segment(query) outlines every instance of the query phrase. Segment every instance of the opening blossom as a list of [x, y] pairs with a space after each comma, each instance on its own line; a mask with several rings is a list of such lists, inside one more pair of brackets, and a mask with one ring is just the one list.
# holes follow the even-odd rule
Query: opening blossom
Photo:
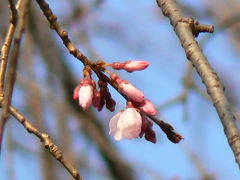
[[114, 136], [115, 141], [116, 140], [120, 140], [123, 138], [131, 139], [139, 137], [139, 135], [141, 131], [142, 123], [142, 119], [140, 113], [134, 108], [128, 108], [122, 112], [120, 112], [113, 117], [110, 121], [109, 126], [110, 130], [109, 134]]
[[124, 138], [131, 139], [140, 137], [141, 138], [144, 136], [146, 140], [152, 142], [152, 143], [156, 143], [156, 137], [155, 133], [152, 129], [153, 123], [147, 119], [146, 115], [145, 114], [141, 114], [138, 109], [131, 107], [129, 107], [123, 111], [121, 111], [114, 116], [110, 121], [109, 126], [110, 131], [109, 132], [110, 135], [114, 136], [114, 139], [118, 141]]

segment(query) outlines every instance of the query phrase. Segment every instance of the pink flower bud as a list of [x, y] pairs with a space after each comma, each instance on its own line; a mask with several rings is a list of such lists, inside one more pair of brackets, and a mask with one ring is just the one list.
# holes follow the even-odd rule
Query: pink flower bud
[[157, 110], [156, 109], [150, 100], [146, 99], [145, 99], [143, 103], [139, 106], [140, 110], [141, 110], [147, 114], [153, 116], [155, 116], [157, 114]]
[[79, 91], [79, 104], [83, 109], [84, 110], [88, 109], [91, 104], [92, 104], [93, 92], [93, 87], [89, 85], [85, 86], [81, 86], [81, 87]]
[[139, 137], [142, 138], [145, 133], [145, 136], [144, 136], [146, 140], [152, 142], [152, 143], [156, 143], [156, 135], [154, 131], [152, 129], [153, 124], [152, 121], [150, 121], [148, 120], [146, 115], [142, 114], [142, 121], [141, 134], [140, 132]]
[[92, 103], [94, 107], [98, 108], [98, 105], [99, 107], [101, 97], [100, 96], [100, 92], [95, 89], [94, 92], [94, 96], [92, 100]]
[[94, 90], [96, 86], [94, 81], [89, 77], [86, 77], [82, 79], [80, 83], [74, 90], [73, 98], [74, 100], [78, 99], [79, 101], [79, 105], [85, 110], [92, 104], [93, 94], [93, 90]]
[[123, 138], [131, 139], [139, 137], [140, 131], [141, 133], [142, 119], [140, 113], [134, 108], [128, 108], [122, 112], [120, 112], [113, 117], [110, 121], [109, 126], [110, 129], [109, 134], [114, 136], [115, 141], [116, 140], [120, 140]]
[[116, 83], [117, 83], [118, 87], [120, 92], [127, 96], [129, 99], [129, 100], [139, 103], [143, 102], [144, 98], [144, 94], [127, 81], [125, 80], [119, 79], [121, 78], [117, 75], [111, 72], [107, 72], [110, 74], [110, 78]]
[[122, 81], [120, 84], [120, 91], [124, 94], [131, 100], [139, 103], [143, 102], [144, 98], [144, 94], [139, 90], [136, 88], [131, 84], [127, 82]]
[[128, 72], [134, 72], [132, 71], [142, 70], [146, 69], [149, 65], [150, 64], [146, 61], [137, 61], [132, 60], [125, 62], [125, 64], [123, 68], [125, 70]]
[[74, 89], [73, 98], [75, 100], [79, 99], [79, 91], [81, 87], [81, 84], [80, 84]]

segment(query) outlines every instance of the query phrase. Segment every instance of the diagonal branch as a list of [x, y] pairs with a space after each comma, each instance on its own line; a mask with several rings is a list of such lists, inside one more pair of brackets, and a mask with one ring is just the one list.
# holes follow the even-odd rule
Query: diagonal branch
[[[48, 134], [44, 133], [41, 132], [28, 121], [16, 108], [10, 105], [9, 108], [9, 113], [17, 119], [24, 127], [28, 132], [33, 134], [39, 138], [40, 140], [44, 145], [46, 149], [50, 152], [52, 156], [62, 164], [76, 180], [83, 180], [80, 175], [77, 169], [74, 167], [64, 158], [62, 153], [58, 146], [53, 143]], [[3, 102], [1, 100], [0, 105], [2, 108]]]
[[[9, 0], [9, 4], [11, 12], [10, 24], [9, 25], [8, 29], [3, 45], [1, 49], [1, 55], [0, 74], [0, 98], [3, 98], [4, 94], [3, 92], [4, 90], [4, 84], [5, 76], [7, 65], [9, 53], [12, 41], [16, 27], [17, 19], [17, 8], [18, 10], [23, 1], [21, 0], [19, 0], [15, 9], [14, 4], [12, 0]], [[2, 139], [5, 121], [6, 120], [0, 119], [0, 151], [1, 149]]]
[[236, 119], [233, 114], [230, 106], [228, 100], [224, 94], [224, 87], [222, 83], [221, 83], [217, 74], [213, 69], [208, 62], [207, 58], [206, 58], [194, 37], [190, 24], [185, 21], [183, 21], [184, 17], [181, 11], [176, 4], [175, 0], [157, 0], [158, 5], [162, 10], [163, 14], [169, 18], [171, 23], [172, 24], [177, 35], [185, 51], [187, 57], [191, 62], [196, 69], [206, 87], [208, 93], [214, 105], [221, 120], [228, 142], [234, 153], [236, 161], [240, 167], [240, 136], [239, 131], [236, 125]]
[[[114, 83], [101, 71], [94, 65], [93, 61], [86, 57], [72, 42], [69, 37], [67, 32], [63, 29], [61, 27], [57, 22], [57, 18], [53, 13], [49, 6], [45, 1], [46, 0], [36, 0], [39, 6], [43, 12], [45, 16], [49, 22], [52, 29], [56, 31], [58, 35], [61, 39], [66, 48], [68, 49], [69, 53], [79, 60], [85, 65], [87, 65], [91, 67], [91, 68], [96, 74], [100, 80], [103, 80], [107, 82], [117, 91], [127, 100], [129, 99], [124, 95], [124, 94], [119, 91], [118, 90], [118, 86]], [[170, 141], [174, 143], [178, 143], [181, 139], [183, 139], [181, 135], [176, 132], [175, 132], [173, 127], [167, 123], [162, 121], [163, 120], [158, 120], [164, 123], [156, 123], [156, 121], [153, 121], [158, 125], [159, 125], [161, 129], [166, 129], [164, 132], [167, 136]], [[147, 116], [152, 120], [158, 118], [151, 116]], [[175, 136], [175, 138], [170, 138], [168, 137], [173, 137], [171, 136]]]
[[19, 56], [20, 46], [20, 44], [25, 27], [26, 20], [30, 3], [29, 0], [23, 0], [22, 6], [20, 7], [19, 12], [19, 18], [16, 31], [16, 35], [14, 39], [14, 42], [12, 54], [11, 58], [9, 62], [9, 68], [7, 73], [6, 88], [6, 94], [3, 106], [2, 112], [1, 121], [6, 121], [8, 114], [9, 105], [11, 104], [13, 89], [16, 77], [17, 64]]

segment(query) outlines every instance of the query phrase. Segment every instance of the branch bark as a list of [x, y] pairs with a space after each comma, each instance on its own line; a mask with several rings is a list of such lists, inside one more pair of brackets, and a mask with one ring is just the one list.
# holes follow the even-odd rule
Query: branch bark
[[[83, 180], [80, 175], [77, 169], [70, 164], [64, 157], [61, 151], [58, 147], [58, 146], [53, 143], [48, 134], [40, 132], [37, 128], [32, 125], [25, 117], [25, 116], [20, 113], [16, 108], [10, 105], [9, 108], [9, 113], [19, 121], [24, 127], [28, 132], [33, 134], [40, 139], [40, 141], [44, 144], [45, 148], [49, 151], [51, 155], [63, 165], [76, 180]], [[0, 102], [1, 108], [3, 104], [3, 101]]]
[[[8, 58], [12, 41], [15, 31], [16, 27], [17, 17], [18, 16], [17, 11], [22, 3], [24, 1], [20, 0], [19, 0], [15, 9], [14, 4], [12, 0], [9, 0], [9, 6], [11, 11], [11, 15], [10, 22], [3, 45], [1, 49], [1, 55], [0, 74], [0, 98], [3, 98], [4, 96], [4, 92], [3, 94], [4, 88], [4, 83], [6, 70], [7, 66]], [[3, 136], [4, 127], [5, 123], [5, 120], [1, 119], [0, 122], [0, 151], [1, 149], [2, 142]]]
[[224, 94], [224, 87], [222, 83], [221, 83], [217, 74], [213, 69], [209, 63], [208, 60], [202, 51], [194, 37], [190, 24], [182, 20], [187, 19], [183, 15], [180, 9], [179, 9], [175, 0], [157, 0], [158, 5], [161, 9], [164, 15], [168, 17], [185, 51], [186, 57], [190, 60], [192, 64], [196, 69], [198, 73], [206, 87], [207, 92], [210, 96], [213, 103], [221, 120], [224, 130], [226, 136], [229, 144], [235, 156], [236, 161], [240, 167], [240, 135], [239, 130], [236, 125], [236, 119], [232, 112], [231, 108], [229, 104], [228, 100]]

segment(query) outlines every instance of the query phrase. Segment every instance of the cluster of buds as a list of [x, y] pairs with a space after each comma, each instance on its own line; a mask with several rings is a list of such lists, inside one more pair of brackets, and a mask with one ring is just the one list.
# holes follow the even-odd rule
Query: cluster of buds
[[74, 100], [78, 100], [79, 104], [82, 108], [84, 110], [88, 109], [91, 105], [92, 104], [99, 111], [101, 111], [104, 105], [112, 112], [115, 110], [115, 102], [112, 98], [107, 86], [107, 83], [100, 80], [98, 81], [98, 85], [100, 89], [99, 91], [97, 90], [95, 81], [91, 79], [91, 71], [90, 67], [86, 66], [83, 71], [83, 75], [84, 77], [80, 82], [78, 86], [74, 89], [73, 98]]
[[[143, 93], [126, 80], [122, 80], [119, 76], [105, 69], [106, 66], [110, 66], [114, 69], [118, 70], [122, 69], [128, 71], [126, 72], [131, 72], [144, 69], [148, 67], [149, 63], [145, 61], [127, 61], [123, 63], [116, 62], [109, 64], [102, 62], [98, 63], [100, 70], [108, 73], [112, 82], [117, 88], [119, 92], [127, 98], [127, 105], [126, 109], [121, 111], [114, 116], [110, 121], [109, 126], [110, 130], [109, 134], [114, 136], [114, 140], [119, 140], [123, 138], [131, 139], [139, 137], [143, 137], [144, 134], [145, 139], [153, 143], [156, 143], [156, 137], [155, 133], [152, 129], [153, 123], [147, 119], [147, 115], [155, 116], [157, 112], [154, 106], [151, 101], [145, 98]], [[91, 77], [91, 70], [89, 66], [86, 66], [83, 71], [84, 78], [81, 80], [79, 85], [75, 88], [74, 92], [73, 99], [79, 100], [79, 104], [82, 108], [84, 110], [88, 109], [92, 104], [99, 111], [103, 110], [104, 104], [112, 113], [115, 109], [115, 102], [111, 96], [111, 95], [107, 86], [109, 84], [103, 80], [99, 80], [98, 83], [99, 90], [97, 90], [95, 81]]]

